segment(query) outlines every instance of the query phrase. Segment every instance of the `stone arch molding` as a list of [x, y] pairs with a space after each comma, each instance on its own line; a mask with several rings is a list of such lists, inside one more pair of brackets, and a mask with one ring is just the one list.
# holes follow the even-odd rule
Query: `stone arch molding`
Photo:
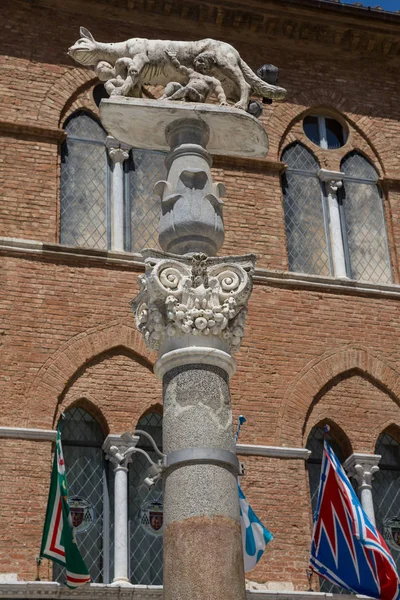
[[25, 426], [32, 427], [51, 428], [55, 409], [62, 393], [77, 371], [90, 362], [98, 355], [118, 347], [123, 347], [129, 350], [152, 371], [156, 356], [147, 350], [141, 335], [132, 327], [120, 322], [114, 322], [101, 325], [77, 335], [67, 341], [46, 361], [37, 374], [32, 384], [25, 394], [27, 400], [25, 414]]
[[99, 81], [92, 71], [78, 68], [67, 68], [53, 84], [49, 88], [44, 99], [41, 103], [38, 113], [38, 119], [41, 123], [51, 127], [59, 128], [69, 108], [79, 96], [83, 92]]
[[286, 391], [280, 411], [279, 418], [280, 425], [277, 434], [277, 443], [283, 446], [302, 445], [302, 435], [304, 426], [314, 399], [323, 387], [338, 376], [355, 369], [368, 376], [381, 385], [389, 393], [396, 398], [400, 398], [400, 373], [391, 367], [385, 362], [363, 347], [347, 348], [330, 352], [325, 354], [306, 365]]
[[390, 435], [394, 433], [393, 437], [400, 443], [400, 427], [399, 423], [394, 422], [391, 418], [381, 423], [376, 424], [372, 430], [372, 434], [371, 436], [374, 441], [375, 446], [380, 435], [386, 432], [390, 434]]
[[55, 429], [62, 413], [65, 413], [75, 407], [80, 407], [92, 416], [98, 423], [105, 437], [110, 433], [110, 431], [107, 419], [103, 412], [99, 406], [99, 402], [93, 394], [87, 392], [83, 395], [79, 393], [69, 398], [68, 402], [58, 403], [55, 407], [53, 419], [52, 428]]
[[362, 116], [355, 119], [351, 115], [362, 115], [362, 109], [347, 99], [345, 95], [325, 89], [310, 88], [297, 93], [285, 103], [278, 104], [266, 125], [270, 138], [270, 154], [274, 159], [279, 160], [279, 156], [283, 146], [291, 142], [289, 134], [294, 124], [309, 107], [319, 108], [324, 107], [337, 111], [348, 124], [356, 130], [370, 148], [383, 173], [385, 171], [384, 162], [381, 156], [385, 154], [385, 145], [378, 127], [373, 127], [369, 118]]

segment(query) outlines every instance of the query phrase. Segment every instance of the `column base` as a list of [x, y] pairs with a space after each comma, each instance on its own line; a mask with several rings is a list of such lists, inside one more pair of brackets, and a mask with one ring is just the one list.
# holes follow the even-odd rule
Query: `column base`
[[154, 366], [154, 372], [157, 378], [161, 380], [166, 373], [172, 369], [183, 365], [194, 364], [205, 364], [219, 367], [225, 371], [230, 379], [234, 374], [236, 370], [236, 362], [228, 353], [216, 348], [208, 347], [203, 347], [191, 346], [189, 347], [177, 349], [166, 353], [158, 359]]
[[111, 586], [116, 587], [134, 587], [133, 584], [131, 584], [128, 578], [124, 578], [122, 577], [120, 578], [114, 579], [112, 583], [111, 582]]

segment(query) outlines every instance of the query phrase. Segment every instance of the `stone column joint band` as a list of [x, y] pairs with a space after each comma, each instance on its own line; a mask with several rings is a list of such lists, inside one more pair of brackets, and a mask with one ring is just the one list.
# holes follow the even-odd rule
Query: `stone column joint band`
[[236, 361], [226, 352], [216, 348], [204, 347], [188, 347], [174, 350], [165, 354], [158, 359], [154, 366], [154, 372], [157, 378], [162, 380], [164, 375], [169, 371], [177, 367], [194, 364], [199, 365], [210, 365], [219, 367], [227, 373], [229, 379], [233, 376], [236, 370]]
[[242, 474], [240, 463], [236, 455], [230, 451], [217, 448], [186, 448], [186, 449], [169, 452], [164, 460], [164, 472], [172, 468], [177, 468], [191, 464], [197, 464], [201, 463], [208, 464], [216, 464], [230, 470], [237, 476]]

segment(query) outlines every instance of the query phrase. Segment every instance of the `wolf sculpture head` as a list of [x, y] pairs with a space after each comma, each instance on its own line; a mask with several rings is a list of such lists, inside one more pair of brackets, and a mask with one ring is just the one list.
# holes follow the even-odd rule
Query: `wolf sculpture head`
[[93, 36], [86, 28], [80, 26], [80, 34], [82, 37], [73, 45], [68, 49], [68, 53], [74, 60], [83, 65], [88, 66], [96, 65], [99, 59], [97, 55], [98, 45]]

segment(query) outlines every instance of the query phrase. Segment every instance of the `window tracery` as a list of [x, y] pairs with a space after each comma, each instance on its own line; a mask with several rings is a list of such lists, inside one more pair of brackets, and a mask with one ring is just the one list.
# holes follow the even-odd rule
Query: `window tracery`
[[[322, 168], [315, 154], [302, 142], [294, 141], [282, 151], [281, 160], [288, 166], [282, 177], [283, 202], [285, 221], [289, 271], [351, 279], [376, 283], [388, 283], [392, 281], [391, 269], [385, 222], [382, 195], [377, 183], [379, 176], [375, 168], [363, 154], [354, 148], [342, 158], [340, 172]], [[318, 115], [309, 115], [303, 120], [304, 131], [312, 141], [321, 147], [320, 156], [322, 151], [331, 152], [329, 144], [327, 131], [334, 119]], [[336, 131], [339, 146], [346, 144], [346, 133], [343, 127], [340, 136], [337, 126]], [[332, 164], [332, 160], [327, 158], [323, 163]], [[321, 121], [324, 126], [321, 131]]]
[[137, 149], [121, 148], [119, 142], [109, 137], [99, 122], [88, 111], [78, 110], [69, 116], [64, 127], [68, 136], [61, 149], [60, 224], [60, 243], [71, 246], [138, 252], [144, 247], [158, 247], [158, 225], [160, 206], [160, 198], [153, 193], [154, 183], [165, 178], [166, 170], [164, 163], [165, 154], [161, 152]]

